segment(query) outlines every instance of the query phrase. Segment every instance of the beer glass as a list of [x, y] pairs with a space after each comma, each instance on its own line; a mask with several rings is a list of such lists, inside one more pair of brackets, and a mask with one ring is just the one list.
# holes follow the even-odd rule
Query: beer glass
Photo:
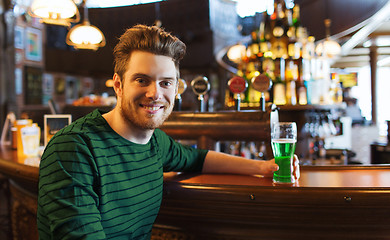
[[273, 183], [294, 183], [295, 179], [293, 175], [293, 159], [297, 137], [297, 127], [295, 122], [277, 122], [273, 123], [271, 131], [271, 140], [272, 148], [275, 160], [275, 163], [279, 166], [279, 170], [275, 171], [273, 177]]

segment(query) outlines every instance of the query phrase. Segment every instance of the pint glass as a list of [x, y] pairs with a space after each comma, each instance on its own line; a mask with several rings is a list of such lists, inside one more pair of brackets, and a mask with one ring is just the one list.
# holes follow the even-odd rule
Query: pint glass
[[295, 122], [277, 122], [272, 125], [271, 134], [271, 140], [272, 148], [275, 160], [275, 163], [279, 166], [279, 170], [275, 171], [273, 177], [274, 183], [294, 183], [295, 179], [293, 175], [293, 159], [295, 148], [297, 136], [297, 127]]

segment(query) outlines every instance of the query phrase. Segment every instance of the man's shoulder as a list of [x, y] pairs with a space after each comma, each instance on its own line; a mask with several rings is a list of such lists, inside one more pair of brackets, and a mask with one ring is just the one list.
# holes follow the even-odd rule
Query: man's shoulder
[[78, 141], [77, 139], [83, 141], [87, 139], [96, 134], [102, 133], [105, 128], [106, 128], [104, 119], [99, 112], [95, 110], [87, 115], [76, 120], [69, 125], [65, 127], [60, 130], [53, 136], [52, 141], [70, 141], [68, 140]]

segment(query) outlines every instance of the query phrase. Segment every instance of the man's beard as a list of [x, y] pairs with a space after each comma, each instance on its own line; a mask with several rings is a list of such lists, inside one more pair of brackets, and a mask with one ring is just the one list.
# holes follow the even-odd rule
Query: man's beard
[[[146, 116], [146, 119], [142, 119], [143, 117], [142, 115], [140, 118], [139, 108], [135, 102], [132, 106], [129, 102], [122, 98], [120, 112], [122, 116], [130, 125], [138, 127], [142, 129], [149, 130], [153, 130], [160, 127], [170, 115], [173, 109], [173, 104], [166, 103], [163, 109], [163, 113], [157, 120], [156, 117], [152, 115], [154, 114], [150, 114], [150, 116]], [[135, 107], [135, 109], [132, 108]]]

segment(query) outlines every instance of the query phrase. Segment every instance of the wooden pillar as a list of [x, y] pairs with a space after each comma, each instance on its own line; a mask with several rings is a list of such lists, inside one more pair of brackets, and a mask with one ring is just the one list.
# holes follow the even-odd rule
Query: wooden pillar
[[5, 113], [4, 106], [6, 90], [5, 81], [5, 69], [4, 58], [3, 56], [5, 55], [3, 46], [5, 41], [6, 33], [5, 23], [2, 16], [4, 15], [4, 1], [0, 1], [0, 53], [0, 129], [3, 129], [2, 128], [6, 114]]
[[15, 62], [14, 37], [15, 17], [13, 13], [13, 6], [10, 1], [6, 0], [0, 0], [0, 129], [3, 125], [6, 116], [9, 111], [16, 111], [16, 99], [14, 79], [15, 66]]
[[372, 123], [376, 124], [377, 122], [377, 95], [376, 91], [377, 79], [377, 65], [378, 57], [377, 46], [374, 45], [370, 47], [370, 55], [369, 53], [370, 59], [371, 79], [371, 98], [372, 112], [371, 110], [372, 118]]

